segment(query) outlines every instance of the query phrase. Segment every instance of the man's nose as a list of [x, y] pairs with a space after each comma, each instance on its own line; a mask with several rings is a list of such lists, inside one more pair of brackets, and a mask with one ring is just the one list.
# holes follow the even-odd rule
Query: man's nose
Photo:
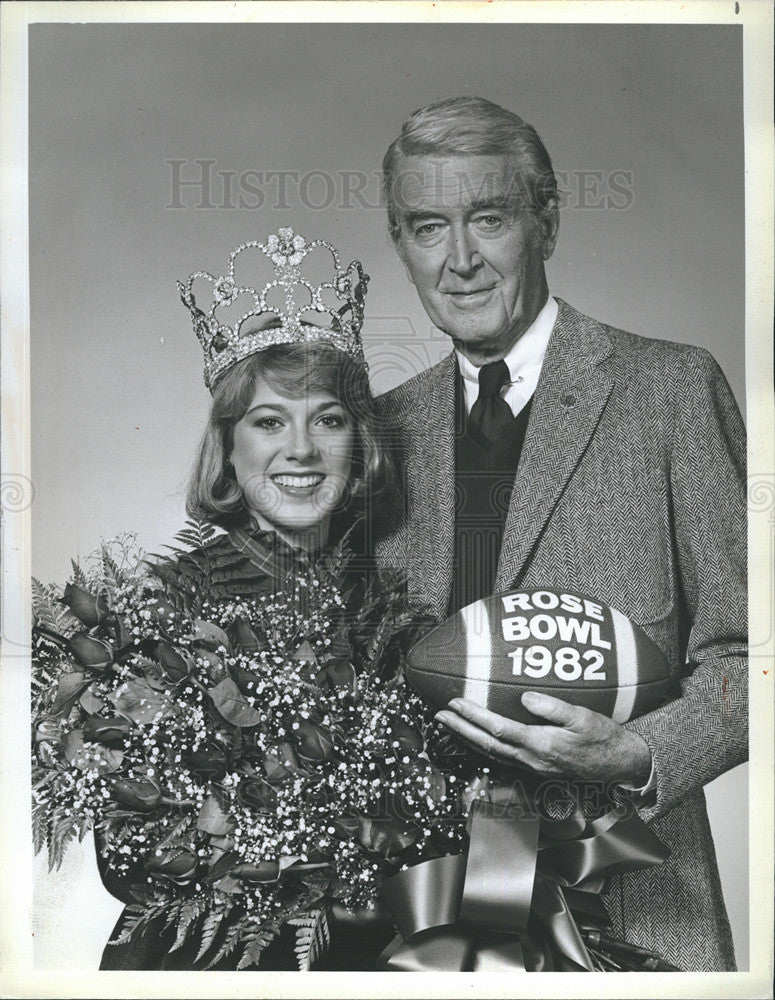
[[478, 250], [475, 238], [471, 235], [467, 227], [463, 226], [451, 233], [451, 243], [447, 265], [455, 274], [465, 277], [469, 276], [481, 266], [482, 258]]

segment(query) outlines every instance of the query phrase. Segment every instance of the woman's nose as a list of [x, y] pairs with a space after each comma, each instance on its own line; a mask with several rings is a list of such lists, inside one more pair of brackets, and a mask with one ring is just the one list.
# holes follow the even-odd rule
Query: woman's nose
[[307, 461], [317, 455], [318, 451], [317, 443], [306, 424], [298, 424], [291, 427], [286, 444], [286, 457], [301, 462]]

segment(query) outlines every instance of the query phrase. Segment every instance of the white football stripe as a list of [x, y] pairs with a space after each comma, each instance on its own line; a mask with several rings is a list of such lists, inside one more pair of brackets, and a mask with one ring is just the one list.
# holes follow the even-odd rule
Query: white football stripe
[[614, 629], [618, 679], [618, 687], [612, 717], [615, 722], [623, 723], [631, 717], [635, 703], [637, 679], [637, 654], [636, 641], [632, 625], [629, 619], [616, 609], [610, 608]]
[[489, 617], [484, 601], [478, 601], [460, 610], [466, 644], [466, 657], [464, 697], [473, 701], [483, 707], [487, 707], [489, 684], [492, 661], [492, 648]]

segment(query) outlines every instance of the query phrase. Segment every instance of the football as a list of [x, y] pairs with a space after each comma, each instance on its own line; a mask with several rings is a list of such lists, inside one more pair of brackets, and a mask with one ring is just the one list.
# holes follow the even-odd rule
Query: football
[[672, 685], [668, 661], [658, 646], [640, 628], [621, 612], [588, 596], [568, 591], [533, 589], [498, 594], [466, 606], [426, 634], [407, 654], [406, 674], [414, 689], [436, 710], [444, 708], [453, 697], [464, 697], [507, 718], [526, 723], [546, 722], [529, 713], [520, 701], [523, 691], [540, 691], [606, 715], [621, 724], [648, 711], [669, 698]]

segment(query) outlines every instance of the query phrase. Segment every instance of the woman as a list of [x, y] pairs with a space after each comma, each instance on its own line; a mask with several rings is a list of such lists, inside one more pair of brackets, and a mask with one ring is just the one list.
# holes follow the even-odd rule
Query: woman
[[[205, 351], [205, 379], [213, 395], [210, 416], [190, 482], [186, 509], [191, 518], [207, 520], [227, 530], [208, 543], [154, 569], [194, 614], [205, 594], [210, 601], [252, 597], [280, 590], [286, 579], [303, 570], [346, 532], [357, 557], [350, 563], [350, 585], [364, 580], [370, 565], [360, 530], [366, 500], [377, 496], [390, 477], [391, 465], [380, 436], [359, 335], [367, 278], [356, 261], [343, 271], [334, 249], [319, 240], [310, 244], [285, 229], [264, 244], [249, 244], [272, 256], [278, 282], [286, 293], [285, 306], [270, 314], [266, 308], [266, 290], [254, 293], [255, 310], [230, 329], [214, 316], [218, 307], [232, 303], [234, 261], [244, 246], [232, 253], [228, 278], [215, 281], [215, 301], [207, 315], [197, 307], [189, 284], [180, 288]], [[109, 943], [102, 958], [101, 969], [193, 969], [196, 949], [186, 946], [171, 950], [177, 932], [156, 920], [122, 944]], [[370, 969], [391, 936], [391, 924], [373, 915], [358, 918], [341, 914], [334, 923], [331, 945], [315, 966], [322, 969]], [[290, 291], [303, 285], [320, 305], [321, 293], [302, 277], [299, 265], [306, 253], [320, 246], [333, 254], [337, 274], [325, 287], [340, 300], [335, 311], [317, 307], [317, 313], [328, 313], [329, 326], [306, 323], [291, 305]], [[262, 954], [259, 969], [296, 969], [292, 930], [286, 927]], [[104, 883], [115, 896], [130, 903], [129, 883], [112, 871], [98, 835], [98, 859]], [[122, 913], [111, 939], [119, 937], [125, 920]], [[220, 970], [232, 968], [227, 957], [212, 967]]]

